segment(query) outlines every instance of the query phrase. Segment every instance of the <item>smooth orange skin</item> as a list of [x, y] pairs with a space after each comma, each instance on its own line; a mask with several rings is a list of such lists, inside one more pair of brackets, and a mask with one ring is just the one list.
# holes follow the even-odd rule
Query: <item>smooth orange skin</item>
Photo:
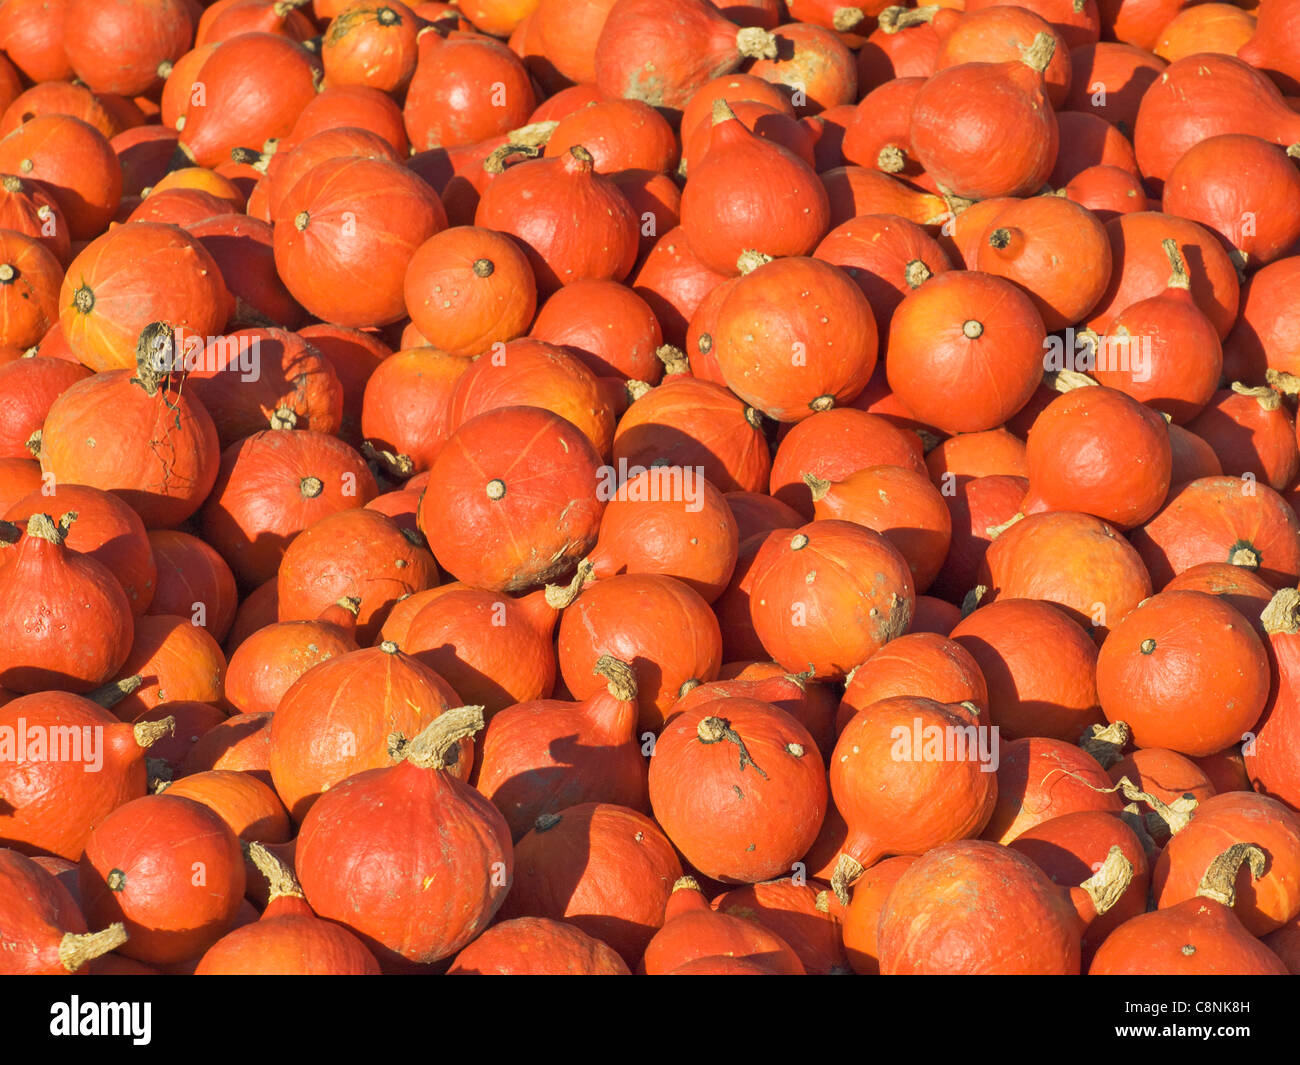
[[982, 602], [1004, 598], [1042, 599], [1061, 607], [1099, 641], [1152, 591], [1152, 581], [1140, 556], [1116, 528], [1096, 516], [1070, 511], [1057, 511], [1026, 516], [998, 535], [988, 549], [980, 568], [979, 583], [989, 587], [992, 596]]
[[280, 800], [268, 786], [249, 774], [231, 770], [212, 770], [188, 775], [172, 783], [167, 790], [168, 794], [191, 799], [214, 810], [240, 839], [272, 843], [285, 843], [292, 834], [289, 818]]
[[1009, 843], [1025, 831], [1052, 819], [1082, 810], [1120, 811], [1124, 804], [1115, 792], [1105, 791], [1111, 786], [1109, 778], [1095, 759], [1069, 741], [1033, 737], [1001, 744], [997, 804], [982, 835], [983, 839], [1003, 844]]
[[531, 916], [562, 920], [613, 947], [631, 969], [636, 967], [665, 918], [665, 905], [683, 869], [670, 841], [650, 818], [638, 812], [612, 804], [585, 803], [560, 812], [558, 822], [545, 821], [520, 840], [515, 849], [515, 884], [500, 912], [503, 919]]
[[1097, 648], [1088, 634], [1051, 603], [1027, 599], [1000, 599], [970, 613], [951, 631], [951, 638], [972, 657], [988, 687], [987, 702], [993, 723], [999, 726], [1004, 740], [1038, 735], [1074, 743], [1088, 726], [1102, 720], [1095, 679]]
[[[181, 962], [196, 958], [232, 926], [243, 899], [246, 879], [245, 867], [236, 836], [216, 812], [190, 799], [150, 794], [119, 806], [93, 829], [80, 862], [79, 879], [83, 908], [89, 923], [99, 928], [115, 921], [124, 922], [129, 938], [117, 951], [129, 958], [153, 964]], [[113, 891], [107, 883], [114, 869], [125, 873], [125, 887]]]
[[1205, 869], [1216, 855], [1238, 842], [1254, 842], [1264, 850], [1269, 860], [1263, 876], [1255, 880], [1244, 863], [1236, 879], [1234, 913], [1248, 932], [1258, 937], [1278, 929], [1300, 913], [1300, 816], [1276, 799], [1247, 792], [1228, 792], [1207, 798], [1193, 811], [1191, 823], [1174, 835], [1153, 867], [1152, 892], [1158, 909], [1167, 909], [1194, 898]]
[[673, 890], [667, 902], [664, 924], [647, 945], [641, 971], [648, 975], [664, 975], [704, 958], [733, 958], [758, 964], [784, 975], [803, 975], [805, 971], [797, 953], [777, 934], [759, 923], [713, 910], [698, 887], [680, 887]]
[[543, 917], [521, 917], [495, 924], [457, 955], [446, 975], [632, 975], [626, 964], [610, 946], [567, 923]]
[[1253, 728], [1264, 710], [1270, 683], [1268, 657], [1255, 627], [1222, 599], [1193, 591], [1165, 591], [1145, 602], [1111, 631], [1098, 656], [1097, 683], [1102, 708], [1108, 720], [1129, 723], [1136, 746], [1166, 748], [1190, 756], [1209, 755], [1232, 744]]
[[[973, 739], [962, 757], [925, 758], [924, 751], [910, 751], [914, 735], [921, 734], [926, 743], [926, 729], [979, 728], [981, 721], [965, 707], [918, 696], [897, 696], [874, 704], [855, 715], [841, 732], [830, 762], [830, 786], [835, 805], [848, 826], [841, 852], [868, 868], [885, 855], [922, 854], [943, 843], [979, 835], [994, 813], [999, 793], [999, 775], [979, 761]], [[910, 757], [899, 757], [899, 743], [907, 745], [902, 751]]]
[[[322, 662], [302, 675], [285, 694], [271, 720], [269, 769], [278, 795], [299, 825], [318, 800], [340, 782], [362, 771], [393, 765], [390, 738], [395, 732], [410, 740], [444, 712], [461, 702], [456, 692], [440, 676], [410, 656], [381, 647], [368, 647]], [[473, 741], [465, 740], [460, 746], [460, 758], [446, 771], [455, 776], [467, 778], [472, 764]]]
[[[825, 814], [827, 795], [824, 764], [810, 733], [790, 715], [768, 703], [739, 696], [723, 696], [674, 716], [659, 736], [649, 772], [650, 799], [657, 821], [694, 869], [725, 883], [756, 883], [785, 873], [813, 844]], [[729, 740], [711, 744], [700, 737], [697, 729], [707, 718], [719, 718], [738, 734], [754, 765], [741, 761], [738, 745]]]
[[891, 892], [878, 931], [881, 975], [930, 974], [1078, 975], [1080, 969], [1082, 924], [1066, 890], [1051, 882], [1027, 857], [984, 840], [964, 840], [935, 847], [905, 871]]
[[[1003, 424], [1027, 403], [1041, 380], [1044, 332], [1042, 317], [1028, 296], [1006, 279], [974, 271], [955, 271], [934, 277], [902, 300], [891, 321], [886, 364], [887, 381], [901, 402], [919, 419], [948, 433], [984, 431]], [[966, 336], [966, 326], [973, 321], [981, 328], [976, 338]]]
[[1192, 898], [1171, 907], [1136, 916], [1115, 930], [1100, 947], [1088, 971], [1088, 975], [1168, 976], [1235, 975], [1239, 976], [1288, 975], [1288, 969], [1279, 957], [1250, 934], [1228, 908], [1211, 899]]
[[881, 700], [898, 696], [922, 696], [944, 703], [973, 702], [983, 713], [989, 710], [989, 691], [983, 674], [975, 658], [960, 643], [934, 633], [913, 631], [888, 643], [855, 669], [847, 682], [836, 718], [837, 727], [842, 730], [856, 713]]
[[1103, 387], [1081, 387], [1058, 397], [1039, 415], [1029, 433], [1026, 453], [1030, 488], [1025, 511], [1064, 510], [1090, 513], [1123, 529], [1140, 525], [1155, 514], [1168, 494], [1172, 469], [1172, 452], [1164, 420], [1154, 411], [1119, 391]]
[[[815, 679], [839, 679], [890, 640], [904, 633], [912, 620], [916, 590], [905, 558], [883, 535], [853, 523], [831, 519], [811, 523], [794, 532], [782, 531], [768, 539], [755, 559], [750, 603], [755, 632], [772, 657], [791, 673], [812, 669]], [[805, 537], [807, 545], [796, 548], [797, 537]]]

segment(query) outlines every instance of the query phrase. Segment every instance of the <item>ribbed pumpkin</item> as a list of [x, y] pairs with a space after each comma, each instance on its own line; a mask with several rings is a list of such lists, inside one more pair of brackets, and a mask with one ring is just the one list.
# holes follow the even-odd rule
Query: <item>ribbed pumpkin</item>
[[322, 519], [295, 537], [285, 552], [278, 574], [278, 616], [280, 621], [312, 619], [343, 596], [359, 598], [358, 639], [363, 645], [374, 638], [392, 605], [404, 595], [421, 590], [438, 582], [438, 571], [430, 552], [407, 535], [390, 518], [370, 509], [348, 509]]
[[920, 163], [943, 191], [970, 199], [1031, 195], [1045, 182], [1055, 162], [1059, 139], [1055, 116], [1048, 101], [1043, 73], [1055, 52], [1056, 42], [1050, 33], [1039, 33], [1017, 60], [997, 63], [965, 63], [938, 71], [917, 94], [913, 108], [909, 135]]
[[748, 403], [780, 422], [796, 422], [853, 399], [865, 388], [877, 363], [877, 331], [869, 302], [842, 270], [820, 260], [796, 256], [765, 263], [739, 279], [722, 302], [713, 336], [713, 351], [728, 387]]
[[530, 264], [518, 245], [505, 235], [479, 227], [459, 226], [435, 234], [418, 247], [408, 262], [404, 283], [405, 306], [413, 323], [428, 342], [450, 355], [475, 356], [489, 349], [493, 343], [511, 340], [527, 331], [536, 307], [536, 286]]
[[333, 513], [365, 505], [378, 491], [372, 474], [358, 454], [339, 440], [319, 433], [284, 428], [261, 431], [229, 446], [222, 455], [213, 489], [197, 518], [205, 541], [217, 548], [243, 585], [252, 587], [274, 577], [293, 537]]
[[1266, 853], [1253, 843], [1233, 843], [1210, 863], [1201, 878], [1193, 896], [1173, 905], [1134, 917], [1113, 931], [1095, 955], [1088, 975], [1287, 975], [1288, 970], [1279, 957], [1256, 939], [1233, 913], [1240, 883], [1264, 874]]
[[480, 707], [462, 707], [445, 714], [402, 747], [398, 764], [357, 773], [331, 789], [312, 807], [298, 837], [294, 864], [309, 904], [319, 916], [342, 924], [361, 937], [387, 971], [430, 964], [459, 951], [490, 922], [510, 890], [514, 863], [508, 826], [495, 807], [451, 772], [462, 743], [483, 725]]
[[[69, 388], [52, 404], [42, 429], [40, 460], [43, 473], [52, 474], [59, 483], [83, 484], [114, 492], [136, 511], [147, 527], [168, 527], [183, 521], [196, 511], [215, 481], [219, 459], [217, 435], [211, 419], [199, 401], [185, 394], [181, 385], [157, 373], [152, 366], [150, 336], [161, 335], [151, 326], [142, 336], [135, 376], [128, 370], [114, 370], [94, 376]], [[95, 447], [86, 447], [86, 440], [95, 440]]]
[[[154, 322], [164, 321], [186, 339], [202, 342], [221, 331], [227, 316], [228, 297], [219, 267], [199, 241], [173, 226], [150, 222], [115, 228], [92, 242], [70, 265], [60, 295], [60, 322], [68, 344], [78, 359], [97, 372], [135, 368], [137, 345], [145, 328]], [[172, 351], [175, 368], [182, 368], [183, 351]], [[168, 276], [170, 283], [163, 287], [153, 283], [158, 276]]]
[[769, 538], [755, 559], [750, 597], [751, 614], [757, 635], [774, 659], [790, 672], [812, 671], [815, 679], [840, 679], [888, 641], [906, 632], [913, 616], [915, 590], [911, 574], [903, 555], [883, 535], [847, 521], [823, 520]]
[[630, 474], [633, 468], [665, 465], [703, 470], [703, 477], [722, 493], [762, 491], [767, 488], [771, 459], [759, 414], [719, 385], [683, 375], [675, 375], [634, 402], [619, 420], [613, 440], [612, 461], [616, 467], [625, 462]]
[[474, 216], [474, 224], [512, 235], [521, 242], [534, 273], [539, 293], [547, 294], [572, 281], [587, 279], [625, 279], [637, 259], [639, 220], [623, 193], [607, 178], [595, 172], [591, 153], [577, 144], [565, 155], [554, 159], [530, 160], [511, 166], [486, 188]]
[[456, 956], [446, 975], [580, 975], [593, 976], [632, 975], [626, 964], [610, 946], [565, 922], [541, 917], [521, 917], [495, 924]]
[[190, 799], [151, 794], [123, 804], [94, 826], [80, 862], [79, 882], [83, 907], [91, 924], [122, 922], [129, 938], [118, 950], [125, 956], [150, 963], [182, 962], [199, 956], [232, 926], [245, 890], [245, 869], [237, 838], [217, 813]]
[[[271, 723], [270, 770], [277, 792], [299, 824], [324, 792], [356, 773], [393, 764], [397, 756], [390, 743], [392, 734], [416, 735], [456, 703], [458, 694], [437, 674], [387, 642], [378, 647], [364, 648], [324, 660], [301, 675], [283, 695]], [[472, 747], [466, 740], [451, 772], [463, 779], [472, 765]]]
[[320, 662], [357, 650], [355, 623], [360, 604], [358, 599], [343, 599], [327, 608], [316, 620], [277, 622], [258, 629], [241, 642], [230, 656], [224, 683], [224, 696], [234, 709], [243, 713], [270, 713], [277, 709], [285, 693], [299, 677]]
[[1086, 727], [1102, 720], [1095, 681], [1097, 647], [1088, 634], [1051, 603], [1028, 599], [1001, 599], [971, 612], [951, 631], [951, 639], [971, 655], [988, 687], [988, 702], [991, 720], [1009, 740], [1035, 735], [1075, 742]]
[[665, 922], [665, 904], [683, 871], [670, 841], [650, 818], [631, 809], [607, 803], [584, 803], [555, 814], [544, 814], [515, 847], [515, 884], [502, 909], [504, 919], [531, 916], [564, 921], [614, 948], [630, 967], [637, 967], [647, 946]]
[[[709, 79], [734, 71], [745, 58], [774, 57], [777, 43], [768, 31], [752, 27], [740, 28], [707, 0], [618, 0], [609, 9], [594, 50], [594, 81], [600, 89], [611, 96], [638, 99], [675, 115]], [[653, 56], [652, 69], [645, 69], [646, 56]], [[543, 40], [550, 39], [545, 29]]]
[[[277, 268], [290, 292], [308, 311], [328, 321], [346, 325], [386, 325], [405, 316], [404, 284], [407, 265], [417, 248], [447, 225], [447, 213], [433, 189], [405, 167], [381, 159], [345, 158], [328, 160], [313, 168], [288, 192], [276, 216], [274, 248]], [[358, 277], [366, 278], [365, 286], [355, 284]]]
[[8, 734], [0, 767], [0, 794], [3, 798], [3, 811], [0, 815], [0, 843], [26, 853], [58, 855], [73, 862], [79, 858], [93, 827], [119, 805], [146, 794], [146, 749], [172, 727], [170, 720], [132, 726], [120, 721], [105, 707], [117, 692], [109, 688], [93, 695], [100, 701], [63, 692], [45, 692], [14, 698], [0, 709], [0, 723]]
[[645, 812], [649, 809], [646, 781], [646, 763], [637, 734], [636, 678], [630, 666], [607, 655], [597, 660], [593, 672], [607, 679], [606, 690], [577, 703], [553, 700], [520, 703], [495, 713], [485, 734], [477, 774], [477, 788], [500, 809], [516, 839], [524, 835], [542, 814], [554, 814], [583, 802], [608, 802]]
[[888, 383], [900, 401], [918, 418], [949, 433], [982, 431], [1000, 426], [1027, 403], [1042, 377], [1045, 330], [1042, 318], [1031, 299], [1009, 281], [979, 272], [954, 271], [935, 277], [904, 298], [892, 316], [886, 360]]
[[36, 514], [29, 518], [12, 562], [5, 566], [0, 584], [0, 685], [19, 693], [56, 689], [87, 692], [111, 678], [128, 656], [133, 628], [130, 604], [120, 584], [103, 563], [65, 547], [66, 529], [76, 518], [69, 513], [58, 526], [48, 515]]
[[659, 824], [693, 867], [710, 877], [728, 883], [755, 883], [791, 871], [815, 840], [825, 814], [827, 795], [824, 765], [810, 733], [790, 715], [768, 703], [743, 697], [722, 697], [675, 715], [658, 738], [650, 764], [650, 798]]
[[942, 844], [978, 834], [989, 821], [999, 789], [995, 768], [984, 761], [993, 748], [978, 715], [962, 704], [944, 704], [921, 696], [896, 696], [876, 703], [853, 717], [841, 733], [830, 761], [830, 793], [848, 828], [830, 881], [842, 903], [848, 903], [847, 885], [878, 860], [888, 854], [923, 854]]
[[1088, 924], [1111, 906], [1131, 882], [1132, 866], [1116, 847], [1100, 870], [1078, 887], [1057, 886], [1025, 856], [985, 841], [967, 840], [936, 847], [911, 866], [894, 886], [879, 928], [880, 974], [941, 974], [1078, 975], [1081, 965], [1081, 937]]
[[504, 591], [521, 591], [563, 576], [593, 546], [604, 504], [597, 494], [600, 458], [584, 435], [565, 419], [549, 411], [528, 407], [506, 407], [468, 420], [454, 432], [433, 462], [419, 514], [419, 524], [440, 564], [463, 583]]
[[565, 608], [559, 628], [557, 646], [563, 683], [576, 699], [587, 699], [605, 688], [600, 678], [590, 672], [592, 662], [607, 654], [631, 664], [637, 675], [640, 732], [658, 731], [675, 700], [695, 683], [715, 680], [722, 663], [722, 642], [717, 618], [697, 592], [673, 577], [655, 574], [625, 574], [595, 582], [582, 590], [575, 602]]
[[[681, 203], [682, 226], [696, 256], [711, 269], [731, 277], [740, 272], [737, 260], [744, 251], [755, 250], [774, 257], [810, 254], [831, 223], [826, 191], [810, 166], [785, 147], [755, 135], [743, 125], [723, 99], [713, 104], [713, 122], [704, 158], [694, 161]], [[769, 180], [756, 186], [745, 175], [763, 171]]]

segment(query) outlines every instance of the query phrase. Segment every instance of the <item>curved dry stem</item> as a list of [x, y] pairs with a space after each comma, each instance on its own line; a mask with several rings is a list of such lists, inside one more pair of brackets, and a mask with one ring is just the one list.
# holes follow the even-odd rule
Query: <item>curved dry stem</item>
[[420, 768], [440, 770], [454, 764], [458, 757], [458, 747], [461, 740], [471, 737], [485, 726], [484, 707], [480, 705], [456, 707], [445, 711], [411, 741], [400, 745], [403, 759]]
[[1089, 897], [1098, 916], [1104, 914], [1116, 905], [1131, 885], [1134, 871], [1132, 864], [1117, 845], [1112, 845], [1101, 867], [1094, 875], [1083, 882], [1080, 887]]
[[595, 674], [603, 676], [607, 679], [607, 690], [613, 697], [621, 702], [632, 702], [636, 700], [638, 691], [636, 675], [631, 666], [611, 655], [605, 654], [598, 659], [593, 670]]
[[841, 853], [838, 858], [831, 877], [831, 887], [838, 901], [846, 907], [850, 904], [849, 886], [864, 872], [864, 866], [855, 859], [846, 853]]
[[1271, 635], [1276, 633], [1294, 634], [1300, 630], [1300, 589], [1289, 587], [1279, 589], [1261, 613], [1260, 619], [1266, 632]]
[[61, 939], [58, 950], [59, 961], [69, 973], [75, 973], [92, 960], [109, 953], [126, 942], [128, 937], [124, 924], [118, 921], [98, 932], [81, 934], [67, 933]]
[[1243, 861], [1248, 862], [1252, 879], [1258, 880], [1265, 872], [1267, 865], [1267, 854], [1256, 843], [1237, 843], [1214, 859], [1204, 875], [1197, 889], [1197, 896], [1212, 899], [1229, 908], [1235, 904], [1235, 883]]
[[292, 870], [279, 858], [259, 842], [254, 841], [249, 843], [247, 854], [255, 866], [266, 878], [270, 886], [269, 902], [281, 897], [305, 898], [302, 890]]
[[155, 721], [143, 721], [133, 724], [133, 733], [136, 743], [142, 748], [147, 748], [166, 735], [175, 735], [175, 717], [170, 715]]
[[588, 559], [583, 559], [578, 564], [576, 571], [568, 586], [554, 585], [547, 585], [543, 594], [547, 605], [557, 610], [561, 610], [571, 605], [578, 598], [582, 589], [589, 580], [595, 565]]

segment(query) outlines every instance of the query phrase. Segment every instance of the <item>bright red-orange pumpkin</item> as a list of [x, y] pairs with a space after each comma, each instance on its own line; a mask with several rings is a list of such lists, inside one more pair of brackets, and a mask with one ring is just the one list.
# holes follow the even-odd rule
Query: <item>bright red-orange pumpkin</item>
[[604, 505], [598, 493], [600, 457], [578, 429], [558, 415], [533, 407], [506, 407], [468, 420], [454, 432], [434, 461], [419, 513], [419, 524], [440, 564], [463, 583], [504, 591], [524, 590], [561, 577], [593, 547]]
[[707, 876], [728, 883], [756, 883], [789, 871], [814, 842], [825, 814], [827, 793], [824, 763], [808, 730], [784, 711], [756, 699], [723, 696], [673, 716], [658, 738], [650, 765], [650, 798], [657, 821], [691, 865]]
[[[129, 933], [127, 943], [117, 949], [126, 956], [150, 963], [180, 962], [199, 956], [231, 927], [245, 891], [245, 867], [236, 836], [216, 812], [190, 799], [151, 794], [119, 806], [93, 829], [80, 862], [79, 879], [83, 908], [92, 924], [120, 921]], [[200, 862], [204, 876], [195, 875]]]
[[388, 970], [428, 964], [458, 952], [490, 922], [511, 888], [513, 859], [508, 824], [492, 804], [450, 771], [456, 765], [462, 742], [483, 726], [480, 708], [466, 707], [448, 712], [402, 746], [397, 764], [358, 773], [324, 793], [309, 812], [298, 838], [294, 863], [308, 902], [320, 917], [339, 922], [359, 936]]

